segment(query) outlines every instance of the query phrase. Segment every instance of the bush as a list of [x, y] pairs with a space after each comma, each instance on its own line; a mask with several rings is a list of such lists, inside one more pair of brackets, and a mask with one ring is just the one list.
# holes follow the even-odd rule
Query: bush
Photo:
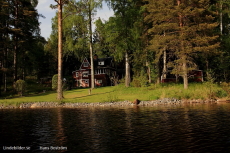
[[53, 90], [57, 90], [58, 82], [58, 74], [55, 74], [52, 78], [52, 88]]
[[224, 82], [220, 84], [223, 89], [224, 90], [228, 93], [230, 93], [230, 84], [225, 82]]
[[141, 81], [137, 78], [133, 78], [133, 81], [131, 82], [131, 86], [136, 87], [141, 87]]
[[15, 84], [15, 88], [19, 95], [21, 95], [21, 96], [25, 93], [26, 89], [26, 82], [24, 80], [18, 79], [20, 80], [17, 80]]
[[218, 98], [222, 98], [227, 96], [228, 95], [226, 91], [224, 90], [217, 90], [216, 95]]
[[134, 77], [132, 83], [131, 81], [131, 86], [136, 87], [145, 87], [149, 86], [148, 80], [147, 80], [146, 76], [142, 75], [140, 76], [138, 76]]

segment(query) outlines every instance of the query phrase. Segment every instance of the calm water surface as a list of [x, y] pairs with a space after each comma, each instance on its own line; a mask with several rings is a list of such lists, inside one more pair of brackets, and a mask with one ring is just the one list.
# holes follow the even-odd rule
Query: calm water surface
[[[138, 107], [124, 108], [82, 108], [68, 109], [64, 108], [48, 109], [12, 109], [0, 110], [0, 152], [11, 146], [22, 147], [28, 147], [29, 151], [22, 152], [48, 152], [44, 150], [49, 148], [49, 152], [109, 153], [124, 153], [128, 152], [137, 153], [170, 152], [189, 152], [193, 153], [202, 152], [230, 152], [230, 104], [226, 103], [224, 104], [202, 104], [174, 106]], [[51, 146], [59, 146], [59, 151], [51, 151]]]

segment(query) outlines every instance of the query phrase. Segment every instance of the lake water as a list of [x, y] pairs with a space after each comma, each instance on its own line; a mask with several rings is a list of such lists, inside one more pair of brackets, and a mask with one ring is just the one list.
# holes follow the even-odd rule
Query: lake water
[[65, 108], [45, 109], [10, 109], [0, 110], [0, 152], [3, 150], [16, 150], [13, 152], [19, 152], [19, 150], [24, 150], [23, 152], [50, 152], [102, 153], [124, 153], [129, 152], [133, 153], [174, 152], [176, 153], [181, 152], [201, 153], [208, 152], [230, 152], [230, 104], [224, 103], [222, 104], [212, 104], [170, 105], [150, 107], [108, 108], [79, 108], [69, 109]]

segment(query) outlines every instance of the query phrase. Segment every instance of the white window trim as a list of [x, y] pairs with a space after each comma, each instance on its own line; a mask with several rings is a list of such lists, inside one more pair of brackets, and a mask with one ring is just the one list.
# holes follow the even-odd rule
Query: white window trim
[[84, 77], [88, 77], [89, 73], [88, 71], [84, 71], [83, 73], [82, 71], [82, 76]]
[[99, 63], [98, 61], [98, 65], [104, 65], [104, 61], [100, 61]]
[[84, 62], [83, 65], [83, 67], [88, 67], [89, 66], [87, 62]]

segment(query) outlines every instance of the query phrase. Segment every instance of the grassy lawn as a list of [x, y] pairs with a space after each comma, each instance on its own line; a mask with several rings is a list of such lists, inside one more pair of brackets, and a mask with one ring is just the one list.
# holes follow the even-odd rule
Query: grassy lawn
[[[224, 97], [228, 98], [228, 93], [219, 86], [215, 84], [210, 85], [199, 83], [189, 84], [189, 89], [184, 90], [182, 84], [166, 84], [156, 85], [152, 84], [151, 86], [145, 87], [130, 87], [126, 88], [122, 85], [96, 88], [92, 90], [91, 95], [89, 95], [89, 89], [75, 89], [64, 91], [64, 98], [62, 102], [85, 102], [89, 103], [94, 102], [112, 102], [128, 100], [133, 101], [134, 99], [147, 100], [145, 101], [166, 98], [189, 99], [204, 99], [202, 100], [213, 98], [224, 98]], [[28, 102], [57, 102], [56, 97], [56, 91], [46, 91], [45, 93], [41, 92], [37, 93], [29, 92], [31, 93], [27, 95], [22, 97], [17, 96], [5, 99], [5, 98], [0, 99], [0, 104], [8, 105], [13, 104], [18, 104]]]

